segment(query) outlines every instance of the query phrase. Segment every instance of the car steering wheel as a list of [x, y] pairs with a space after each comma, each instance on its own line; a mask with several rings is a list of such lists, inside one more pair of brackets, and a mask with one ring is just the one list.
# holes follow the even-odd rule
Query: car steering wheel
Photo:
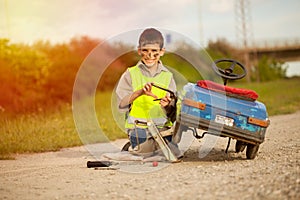
[[[240, 79], [246, 76], [247, 72], [246, 68], [239, 62], [235, 60], [231, 59], [217, 59], [219, 60], [215, 60], [212, 66], [213, 70], [220, 76], [226, 80], [228, 79], [231, 80], [235, 80]], [[220, 63], [228, 63], [231, 65], [228, 67], [222, 68], [218, 66], [216, 66]], [[235, 71], [241, 71], [237, 73]], [[240, 68], [242, 70], [237, 70]], [[239, 68], [236, 70], [234, 69]]]

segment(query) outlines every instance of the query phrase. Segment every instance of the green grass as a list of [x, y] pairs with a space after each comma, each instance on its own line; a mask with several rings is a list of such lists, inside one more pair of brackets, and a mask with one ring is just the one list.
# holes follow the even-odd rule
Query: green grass
[[44, 152], [49, 151], [56, 151], [62, 148], [70, 147], [99, 142], [104, 142], [108, 140], [113, 140], [128, 137], [120, 127], [122, 123], [118, 125], [115, 121], [123, 122], [123, 115], [115, 116], [114, 117], [121, 118], [114, 120], [111, 109], [111, 92], [107, 92], [103, 93], [97, 93], [95, 100], [95, 109], [98, 120], [98, 124], [102, 132], [100, 134], [98, 128], [88, 120], [88, 119], [82, 112], [83, 119], [80, 123], [85, 125], [86, 129], [78, 133], [76, 129], [72, 111], [69, 105], [57, 112], [47, 113], [41, 112], [41, 113], [21, 115], [14, 117], [5, 116], [5, 112], [0, 118], [0, 159], [9, 159], [13, 158], [13, 154], [22, 153]]
[[96, 108], [95, 108], [100, 127], [103, 132], [105, 135], [109, 140], [113, 140], [121, 138], [126, 138], [127, 136], [124, 129], [125, 123], [124, 124], [125, 115], [124, 113], [120, 113], [117, 109], [116, 101], [114, 95], [113, 97], [111, 92], [106, 92], [104, 93], [98, 93], [95, 98], [95, 104]]
[[81, 141], [76, 132], [74, 124], [72, 117], [72, 113], [70, 109], [65, 110], [60, 112], [49, 114], [32, 114], [24, 115], [13, 118], [6, 118], [2, 116], [0, 119], [0, 159], [6, 159], [11, 157], [10, 154], [21, 153], [41, 152], [50, 151], [55, 151], [60, 149], [66, 147], [78, 146], [82, 144]]
[[[75, 128], [72, 111], [69, 105], [60, 111], [49, 113], [44, 113], [30, 114], [13, 117], [5, 117], [5, 112], [0, 115], [0, 159], [14, 159], [14, 154], [23, 153], [27, 153], [51, 151], [56, 151], [65, 147], [71, 147], [89, 143], [101, 142], [109, 140], [113, 140], [127, 137], [122, 128], [124, 124], [124, 116], [113, 114], [118, 113], [115, 109], [112, 113], [111, 99], [112, 99], [111, 92], [98, 93], [95, 98], [95, 109], [98, 120], [98, 124], [102, 132], [101, 134], [93, 124], [89, 124], [89, 120], [84, 118], [84, 112], [83, 117], [87, 129], [82, 133], [78, 134]], [[300, 95], [299, 90], [300, 82], [300, 78], [294, 78], [271, 82], [261, 83], [241, 83], [237, 82], [227, 84], [235, 87], [246, 88], [254, 90], [259, 94], [258, 100], [262, 102], [266, 105], [268, 112], [270, 116], [275, 115], [292, 113], [300, 110]]]
[[258, 83], [238, 83], [238, 81], [233, 84], [229, 83], [228, 85], [236, 87], [251, 89], [257, 92], [259, 96], [258, 101], [262, 102], [266, 105], [269, 116], [275, 115], [292, 113], [300, 110], [300, 94], [299, 90], [300, 82], [300, 78], [299, 78], [283, 79], [270, 82]]

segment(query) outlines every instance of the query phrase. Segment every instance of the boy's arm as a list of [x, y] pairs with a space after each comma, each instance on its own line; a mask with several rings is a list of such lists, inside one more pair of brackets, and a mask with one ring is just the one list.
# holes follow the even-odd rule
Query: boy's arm
[[176, 107], [177, 101], [177, 97], [173, 98], [169, 98], [171, 97], [168, 95], [167, 96], [161, 99], [160, 103], [166, 114], [166, 115], [170, 120], [170, 121], [174, 122], [176, 120], [177, 112], [177, 105]]
[[116, 89], [116, 93], [118, 98], [118, 106], [120, 110], [127, 109], [129, 108], [133, 101], [137, 98], [142, 95], [146, 95], [151, 96], [154, 98], [156, 98], [158, 97], [151, 92], [152, 88], [152, 84], [150, 83], [146, 83], [143, 88], [139, 90], [133, 91], [131, 77], [129, 71], [127, 70], [121, 77], [119, 81], [118, 85]]
[[155, 100], [157, 97], [157, 96], [153, 94], [151, 90], [152, 90], [152, 83], [146, 83], [142, 89], [137, 90], [130, 94], [124, 97], [120, 102], [119, 106], [120, 108], [124, 108], [131, 104], [137, 98], [142, 95], [152, 96]]
[[[171, 97], [167, 94], [168, 95], [164, 98], [162, 98], [161, 102], [160, 102], [168, 118], [173, 122], [176, 120], [177, 110], [177, 99], [176, 95], [175, 98], [169, 98]], [[176, 93], [176, 84], [174, 78], [172, 78], [168, 89]]]
[[138, 90], [130, 94], [129, 94], [123, 98], [121, 100], [119, 104], [119, 108], [122, 109], [129, 107], [130, 104], [137, 98], [142, 95], [142, 89], [140, 90]]
[[117, 99], [117, 103], [118, 107], [121, 112], [125, 112], [129, 109], [130, 105], [131, 104], [126, 104], [125, 106], [125, 102], [129, 102], [128, 97], [130, 97], [133, 91], [131, 83], [131, 78], [130, 74], [128, 70], [126, 70], [122, 75], [118, 83], [116, 90]]

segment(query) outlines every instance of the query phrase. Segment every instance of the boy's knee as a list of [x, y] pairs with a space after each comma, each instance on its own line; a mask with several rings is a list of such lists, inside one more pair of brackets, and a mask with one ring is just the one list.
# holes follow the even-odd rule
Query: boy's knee
[[138, 145], [144, 143], [147, 139], [147, 134], [146, 129], [137, 128], [135, 129], [130, 130], [129, 135], [129, 137], [132, 149], [133, 149]]

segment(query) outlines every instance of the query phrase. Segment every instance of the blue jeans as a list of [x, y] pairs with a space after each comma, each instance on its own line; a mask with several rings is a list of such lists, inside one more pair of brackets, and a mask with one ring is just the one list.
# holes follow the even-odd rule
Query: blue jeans
[[[147, 139], [148, 133], [147, 134], [148, 130], [149, 129], [138, 128], [134, 129], [131, 129], [129, 132], [129, 138], [132, 148], [134, 148], [139, 144], [140, 144], [144, 143]], [[165, 137], [164, 138], [164, 139], [169, 141], [170, 143], [172, 140], [172, 136], [167, 136]]]
[[144, 143], [147, 139], [147, 129], [137, 128], [130, 130], [129, 133], [129, 137], [132, 148], [134, 148], [139, 144]]

